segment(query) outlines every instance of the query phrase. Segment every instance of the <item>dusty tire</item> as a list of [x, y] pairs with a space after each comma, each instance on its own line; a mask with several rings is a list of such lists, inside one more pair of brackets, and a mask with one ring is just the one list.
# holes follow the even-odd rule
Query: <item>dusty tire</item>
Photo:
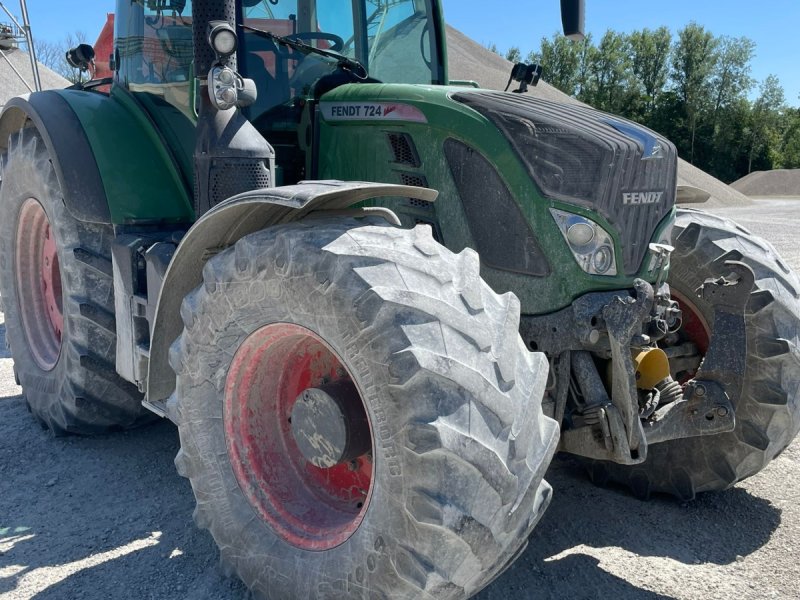
[[743, 388], [736, 410], [736, 426], [733, 432], [705, 437], [676, 440], [650, 446], [646, 462], [633, 468], [594, 462], [589, 471], [600, 480], [610, 479], [627, 485], [639, 496], [647, 497], [651, 492], [663, 492], [690, 500], [699, 492], [722, 490], [760, 471], [792, 441], [800, 428], [800, 280], [780, 258], [770, 244], [729, 220], [696, 210], [679, 210], [673, 237], [675, 248], [669, 280], [670, 287], [684, 302], [688, 299], [690, 312], [700, 316], [713, 337], [713, 308], [698, 298], [694, 292], [706, 279], [724, 274], [723, 263], [728, 260], [742, 260], [755, 271], [756, 283], [746, 311], [747, 354]]
[[[220, 549], [224, 567], [237, 574], [259, 598], [464, 598], [482, 588], [521, 548], [549, 502], [550, 486], [542, 479], [557, 442], [557, 425], [542, 414], [540, 402], [548, 368], [543, 356], [527, 352], [517, 333], [519, 304], [514, 295], [496, 296], [480, 278], [478, 256], [469, 249], [456, 256], [433, 241], [428, 227], [404, 230], [352, 221], [317, 221], [280, 226], [251, 235], [209, 261], [204, 270], [204, 283], [186, 298], [181, 309], [185, 330], [172, 349], [170, 361], [177, 374], [177, 389], [168, 406], [180, 426], [181, 450], [175, 460], [179, 472], [190, 479], [197, 501], [195, 522], [210, 530]], [[261, 513], [276, 507], [249, 502], [229, 448], [243, 437], [229, 432], [236, 404], [230, 400], [243, 349], [265, 331], [276, 331], [278, 327], [303, 328], [319, 337], [355, 383], [372, 429], [372, 464], [368, 496], [346, 539], [321, 538], [324, 549], [310, 550], [311, 543], [268, 523]], [[310, 516], [302, 525], [317, 534], [325, 520]]]
[[[59, 184], [47, 150], [39, 134], [29, 127], [12, 136], [3, 171], [3, 180], [0, 189], [0, 293], [3, 297], [7, 338], [15, 364], [15, 371], [30, 409], [38, 420], [57, 435], [69, 433], [89, 434], [136, 425], [149, 419], [141, 405], [141, 396], [135, 387], [119, 378], [115, 370], [116, 342], [110, 248], [113, 232], [111, 226], [78, 222], [65, 208]], [[35, 264], [46, 259], [52, 270], [36, 275]], [[46, 241], [37, 241], [44, 232]]]

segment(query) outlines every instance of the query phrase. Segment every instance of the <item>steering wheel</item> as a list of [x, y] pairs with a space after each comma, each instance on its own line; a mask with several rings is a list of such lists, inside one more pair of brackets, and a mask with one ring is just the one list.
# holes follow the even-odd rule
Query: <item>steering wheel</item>
[[301, 41], [305, 42], [315, 40], [324, 40], [332, 43], [332, 45], [329, 49], [335, 52], [340, 52], [344, 46], [344, 39], [335, 34], [324, 32], [301, 32], [285, 36], [288, 39]]

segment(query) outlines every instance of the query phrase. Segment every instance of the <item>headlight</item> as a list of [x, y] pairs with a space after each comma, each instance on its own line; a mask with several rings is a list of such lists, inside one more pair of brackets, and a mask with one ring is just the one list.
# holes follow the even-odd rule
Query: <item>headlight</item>
[[241, 86], [241, 77], [231, 69], [227, 67], [214, 66], [211, 70], [208, 77], [209, 93], [212, 102], [218, 110], [227, 110], [237, 106], [238, 98], [238, 91]]
[[238, 41], [234, 28], [226, 21], [211, 21], [208, 26], [208, 30], [207, 34], [209, 43], [217, 56], [217, 61], [228, 57], [235, 53], [238, 45]]
[[550, 209], [553, 216], [579, 266], [588, 274], [608, 276], [617, 276], [616, 259], [613, 240], [609, 234], [599, 225], [590, 219], [574, 214], [554, 209]]

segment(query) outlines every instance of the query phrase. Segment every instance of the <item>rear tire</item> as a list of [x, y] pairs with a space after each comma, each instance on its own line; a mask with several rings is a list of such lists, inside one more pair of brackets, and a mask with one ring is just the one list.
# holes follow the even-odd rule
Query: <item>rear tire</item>
[[[47, 149], [40, 135], [31, 127], [12, 135], [5, 162], [0, 190], [0, 292], [3, 298], [7, 338], [14, 361], [15, 373], [34, 417], [57, 435], [69, 433], [90, 434], [137, 425], [150, 418], [141, 404], [142, 396], [135, 387], [117, 376], [115, 365], [116, 340], [110, 250], [113, 231], [111, 226], [81, 222], [74, 218], [65, 207], [60, 186]], [[48, 265], [39, 272], [35, 266], [39, 263]]]
[[727, 489], [737, 482], [756, 474], [790, 444], [800, 429], [800, 280], [782, 260], [772, 246], [730, 220], [695, 210], [679, 210], [673, 237], [675, 249], [668, 283], [689, 311], [699, 318], [684, 318], [684, 329], [695, 328], [690, 338], [700, 336], [705, 327], [713, 337], [713, 306], [698, 298], [694, 291], [708, 278], [716, 278], [724, 273], [724, 261], [732, 260], [745, 262], [755, 271], [756, 281], [745, 315], [747, 354], [742, 393], [736, 408], [736, 426], [733, 432], [709, 436], [674, 440], [649, 446], [647, 460], [642, 464], [630, 467], [601, 462], [591, 463], [590, 472], [599, 483], [609, 479], [629, 486], [636, 495], [647, 498], [653, 491], [672, 494], [686, 500], [693, 499], [696, 493]]
[[[428, 227], [404, 230], [349, 221], [316, 221], [275, 227], [246, 237], [206, 263], [203, 283], [183, 303], [184, 332], [171, 350], [171, 363], [177, 374], [177, 389], [168, 406], [179, 426], [182, 447], [175, 461], [179, 472], [190, 479], [197, 500], [196, 523], [210, 530], [220, 549], [224, 568], [236, 573], [257, 596], [272, 598], [465, 598], [485, 586], [519, 551], [548, 504], [551, 488], [542, 478], [555, 449], [558, 432], [555, 422], [541, 414], [541, 400], [548, 372], [544, 355], [528, 353], [518, 335], [519, 304], [514, 295], [496, 296], [480, 278], [478, 256], [469, 249], [455, 256], [433, 240]], [[245, 474], [262, 467], [269, 471], [293, 452], [273, 453], [267, 467], [247, 458], [232, 459], [231, 446], [260, 448], [256, 428], [253, 436], [240, 436], [242, 415], [264, 412], [232, 410], [231, 391], [249, 377], [264, 395], [298, 374], [296, 368], [242, 369], [241, 355], [265, 349], [273, 365], [302, 358], [301, 346], [317, 357], [324, 345], [358, 389], [372, 432], [371, 477], [363, 506], [353, 510], [346, 534], [327, 538], [317, 505], [301, 508], [305, 492], [287, 496], [302, 467], [256, 493], [298, 500], [283, 507], [305, 515], [287, 534], [274, 503], [251, 502], [246, 491], [259, 486]], [[298, 336], [283, 354], [253, 341], [288, 334]], [[295, 534], [298, 527], [317, 537], [310, 541]], [[286, 412], [277, 411], [274, 422], [286, 422]], [[325, 344], [300, 342], [320, 338]]]

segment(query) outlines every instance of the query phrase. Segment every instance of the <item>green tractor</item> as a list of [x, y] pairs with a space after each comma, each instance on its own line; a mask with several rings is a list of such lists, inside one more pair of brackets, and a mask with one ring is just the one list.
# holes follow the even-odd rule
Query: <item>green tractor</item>
[[[13, 99], [0, 116], [0, 289], [16, 374], [34, 417], [55, 434], [90, 434], [136, 426], [160, 415], [178, 424], [181, 443], [175, 466], [190, 481], [197, 501], [195, 521], [214, 535], [225, 566], [261, 598], [465, 598], [485, 587], [518, 557], [552, 496], [543, 476], [556, 450], [578, 456], [595, 480], [625, 483], [639, 496], [666, 492], [688, 500], [699, 492], [724, 489], [762, 469], [792, 441], [800, 427], [800, 282], [769, 244], [726, 219], [677, 207], [677, 150], [666, 138], [628, 121], [584, 107], [546, 102], [521, 93], [538, 78], [537, 66], [515, 67], [520, 93], [499, 93], [448, 80], [442, 7], [438, 0], [118, 0], [111, 78]], [[566, 34], [580, 35], [583, 2], [562, 1]], [[70, 53], [76, 65], [91, 67], [91, 47]]]

